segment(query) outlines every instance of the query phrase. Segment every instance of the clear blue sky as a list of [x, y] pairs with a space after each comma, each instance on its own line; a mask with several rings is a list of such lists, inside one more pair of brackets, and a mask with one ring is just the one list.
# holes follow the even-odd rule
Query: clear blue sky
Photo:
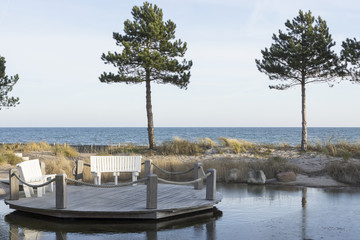
[[[261, 57], [260, 51], [272, 43], [272, 34], [285, 29], [284, 22], [298, 15], [299, 9], [312, 11], [313, 15], [322, 17], [327, 23], [336, 45], [335, 51], [339, 54], [341, 42], [347, 38], [360, 37], [360, 2], [355, 0], [306, 0], [302, 1], [282, 0], [275, 1], [209, 0], [149, 1], [158, 5], [163, 11], [165, 20], [170, 19], [177, 24], [176, 37], [188, 43], [187, 60], [193, 60], [192, 74], [188, 90], [183, 90], [171, 85], [152, 85], [153, 108], [155, 127], [189, 126], [248, 127], [301, 127], [301, 108], [300, 87], [282, 91], [268, 89], [270, 80], [256, 69], [255, 59]], [[103, 52], [119, 50], [112, 37], [113, 32], [123, 33], [123, 21], [132, 19], [131, 10], [134, 5], [142, 5], [143, 1], [125, 0], [64, 0], [60, 1], [38, 0], [0, 0], [0, 54], [7, 59], [7, 75], [19, 74], [20, 78], [11, 95], [20, 97], [22, 103], [14, 108], [0, 110], [0, 127], [143, 127], [147, 125], [145, 105], [145, 85], [103, 84], [97, 79], [103, 71], [115, 71], [113, 67], [104, 64], [100, 57]], [[360, 127], [360, 112], [358, 108], [360, 84], [340, 83], [331, 88], [324, 84], [315, 84], [307, 86], [307, 118], [309, 127]]]

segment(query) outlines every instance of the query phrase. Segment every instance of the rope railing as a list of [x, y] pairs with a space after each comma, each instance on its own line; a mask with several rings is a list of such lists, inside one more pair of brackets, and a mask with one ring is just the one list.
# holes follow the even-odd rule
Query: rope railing
[[[83, 162], [84, 161], [78, 160], [72, 169], [72, 174], [75, 178], [75, 180], [78, 180], [83, 178], [83, 166], [91, 167], [91, 165]], [[193, 171], [196, 170], [195, 167], [193, 167], [187, 170], [179, 172], [172, 172], [164, 169], [157, 165], [151, 161], [150, 166], [153, 166], [157, 168], [160, 172], [171, 175], [184, 175]], [[145, 165], [145, 171], [147, 167], [146, 161], [144, 162], [142, 162], [141, 165]], [[204, 170], [200, 167], [202, 175], [204, 176], [205, 175]], [[80, 167], [80, 171], [78, 168], [78, 162], [81, 162]]]
[[[67, 205], [67, 184], [70, 182], [91, 187], [102, 188], [114, 188], [123, 187], [140, 183], [146, 182], [146, 209], [157, 209], [158, 193], [158, 182], [166, 183], [168, 184], [185, 185], [194, 184], [194, 190], [199, 190], [203, 187], [199, 187], [203, 180], [206, 179], [206, 200], [212, 200], [216, 199], [216, 169], [208, 169], [206, 174], [202, 176], [202, 174], [199, 168], [203, 168], [199, 165], [195, 164], [194, 169], [198, 167], [198, 174], [195, 174], [195, 180], [182, 182], [171, 181], [160, 178], [155, 174], [149, 173], [147, 177], [136, 181], [114, 185], [107, 184], [97, 185], [80, 181], [66, 177], [66, 174], [57, 174], [56, 177], [44, 183], [38, 185], [27, 183], [18, 176], [16, 168], [9, 171], [10, 195], [10, 200], [19, 200], [19, 182], [21, 182], [28, 187], [37, 188], [43, 187], [55, 181], [56, 183], [56, 190], [55, 199], [56, 209], [66, 209]], [[148, 161], [147, 166], [152, 166]], [[41, 198], [41, 194], [37, 196]]]
[[117, 185], [103, 184], [99, 185], [90, 183], [84, 182], [69, 178], [66, 178], [66, 182], [67, 181], [78, 184], [92, 187], [103, 188], [113, 188], [122, 187], [144, 182], [148, 179], [146, 178], [140, 179], [136, 181], [124, 183], [118, 184]]
[[181, 175], [186, 174], [194, 170], [194, 167], [191, 168], [182, 172], [171, 172], [164, 169], [158, 166], [154, 163], [152, 163], [152, 165], [162, 172], [167, 174], [174, 175]]
[[46, 186], [55, 181], [57, 180], [54, 178], [44, 183], [36, 185], [31, 184], [24, 182], [26, 181], [22, 179], [16, 174], [14, 173], [10, 176], [15, 176], [21, 183], [29, 187], [36, 188], [42, 187]]
[[201, 181], [205, 179], [212, 174], [210, 173], [205, 174], [204, 176], [197, 179], [191, 181], [181, 182], [171, 181], [160, 178], [158, 178], [158, 181], [164, 183], [168, 184], [181, 185], [187, 185], [196, 183]]

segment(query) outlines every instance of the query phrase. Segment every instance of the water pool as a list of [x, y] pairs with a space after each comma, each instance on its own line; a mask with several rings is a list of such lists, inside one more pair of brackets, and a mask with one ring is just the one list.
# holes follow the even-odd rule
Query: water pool
[[213, 210], [194, 216], [189, 216], [157, 222], [146, 221], [82, 220], [61, 220], [19, 213], [9, 209], [1, 200], [0, 205], [0, 239], [135, 239], [246, 239], [360, 239], [360, 188], [333, 188], [329, 189], [315, 188], [307, 188], [306, 200], [307, 204], [303, 205], [301, 200], [304, 196], [303, 189], [298, 187], [272, 186], [250, 186], [242, 184], [218, 184], [218, 191], [223, 194], [223, 201]]

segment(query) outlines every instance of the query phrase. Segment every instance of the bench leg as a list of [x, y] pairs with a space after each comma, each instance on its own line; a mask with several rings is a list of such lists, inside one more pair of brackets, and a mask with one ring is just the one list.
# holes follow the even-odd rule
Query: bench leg
[[[132, 182], [138, 181], [137, 180], [137, 176], [140, 174], [137, 172], [132, 172]], [[136, 184], [133, 184], [134, 187]]]
[[113, 173], [114, 177], [114, 184], [117, 185], [118, 185], [118, 177], [120, 176], [120, 172], [115, 172]]
[[37, 190], [37, 197], [42, 197], [43, 193], [44, 187], [38, 187]]
[[94, 178], [94, 184], [97, 185], [101, 185], [101, 173], [99, 172], [97, 173], [92, 173]]
[[49, 192], [53, 192], [54, 190], [54, 182], [53, 182], [49, 184], [48, 189]]
[[31, 189], [30, 191], [31, 188], [27, 186], [23, 185], [23, 189], [26, 197], [27, 198], [31, 197]]
[[28, 187], [31, 195], [34, 195], [34, 189], [32, 187]]

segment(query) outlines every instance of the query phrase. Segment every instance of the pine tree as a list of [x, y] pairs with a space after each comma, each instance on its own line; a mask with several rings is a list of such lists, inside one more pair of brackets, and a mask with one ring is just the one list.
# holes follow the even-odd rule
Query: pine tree
[[17, 74], [13, 76], [7, 76], [5, 72], [6, 68], [5, 64], [6, 62], [4, 57], [0, 56], [0, 110], [4, 107], [13, 107], [19, 104], [19, 98], [11, 97], [8, 96], [8, 93], [12, 91], [13, 87], [19, 79], [18, 75]]
[[357, 41], [356, 38], [352, 39], [346, 39], [342, 44], [341, 59], [346, 67], [345, 74], [347, 76], [348, 76], [350, 81], [353, 81], [357, 83], [360, 83], [360, 41]]
[[339, 59], [332, 49], [335, 44], [329, 32], [326, 22], [319, 17], [316, 20], [308, 10], [307, 14], [300, 10], [299, 15], [291, 21], [287, 20], [285, 24], [286, 28], [286, 32], [279, 31], [278, 35], [273, 34], [272, 38], [274, 42], [271, 47], [261, 51], [263, 58], [262, 60], [256, 60], [256, 64], [259, 71], [264, 73], [268, 76], [270, 80], [277, 80], [281, 82], [270, 86], [271, 89], [284, 90], [296, 86], [301, 86], [302, 106], [302, 131], [301, 150], [307, 151], [307, 133], [306, 110], [306, 85], [310, 83], [329, 82], [334, 80], [339, 75], [340, 67]]
[[109, 83], [120, 82], [128, 84], [146, 83], [146, 108], [147, 112], [149, 148], [154, 150], [155, 146], [154, 126], [151, 99], [151, 82], [166, 84], [172, 84], [180, 88], [187, 88], [190, 77], [190, 69], [192, 65], [192, 61], [186, 61], [186, 59], [182, 59], [187, 49], [187, 43], [180, 40], [175, 40], [175, 33], [176, 25], [170, 20], [164, 22], [162, 10], [156, 6], [145, 2], [142, 7], [134, 6], [132, 10], [133, 21], [127, 20], [124, 24], [124, 35], [117, 33], [113, 33], [113, 37], [116, 41], [116, 44], [123, 48], [121, 53], [113, 52], [115, 53], [102, 54], [102, 59], [108, 64], [112, 64], [119, 69], [117, 74], [103, 72], [99, 78], [101, 82]]

